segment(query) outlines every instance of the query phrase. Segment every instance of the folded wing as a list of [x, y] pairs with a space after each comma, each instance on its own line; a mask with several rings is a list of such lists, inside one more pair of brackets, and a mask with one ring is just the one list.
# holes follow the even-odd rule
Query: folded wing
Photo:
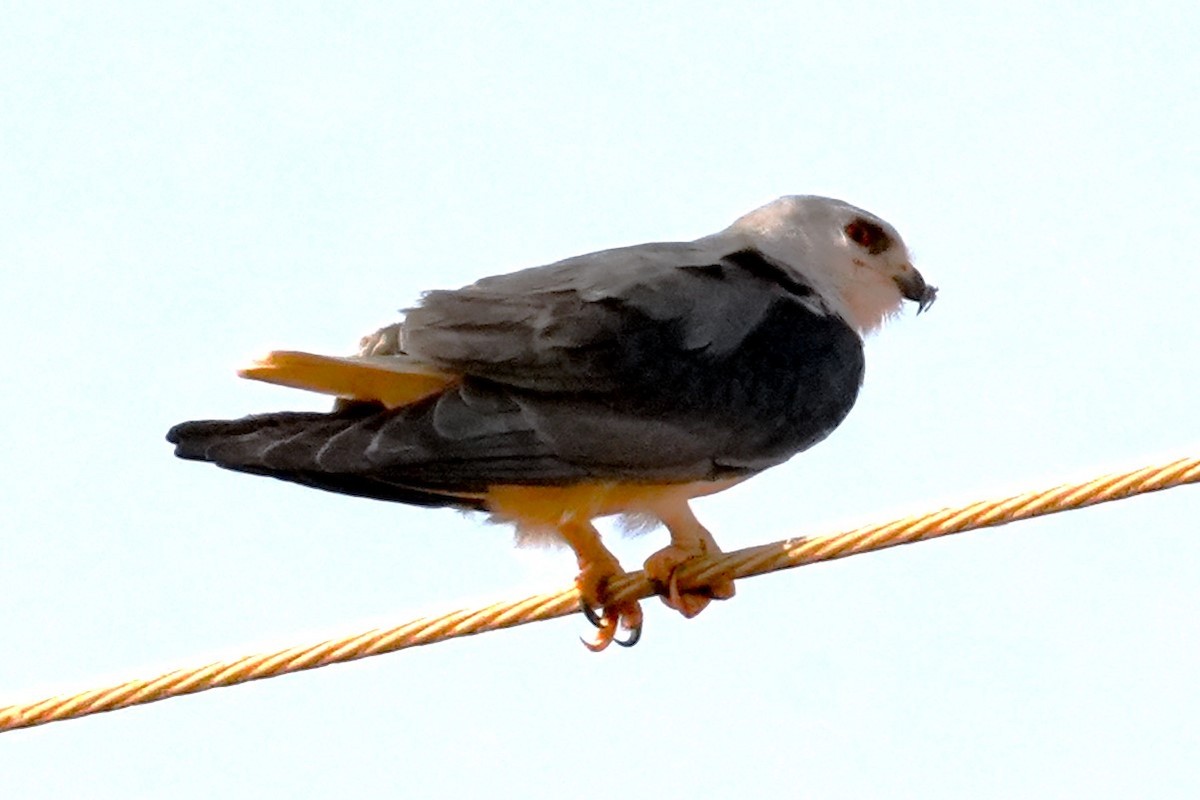
[[406, 502], [471, 506], [477, 494], [496, 484], [558, 485], [590, 480], [661, 482], [705, 480], [750, 473], [778, 463], [825, 437], [854, 403], [862, 373], [861, 339], [841, 319], [824, 308], [811, 289], [755, 251], [701, 243], [657, 244], [602, 252], [479, 282], [459, 290], [429, 292], [398, 329], [384, 329], [359, 357], [342, 360], [284, 352], [247, 371], [246, 375], [348, 397], [333, 415], [264, 415], [234, 422], [186, 422], [170, 432], [179, 455], [338, 491]]

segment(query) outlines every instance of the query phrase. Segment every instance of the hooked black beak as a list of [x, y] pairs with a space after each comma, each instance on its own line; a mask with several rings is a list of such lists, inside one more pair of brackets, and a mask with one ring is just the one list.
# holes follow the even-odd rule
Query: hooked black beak
[[935, 301], [937, 294], [937, 288], [926, 283], [922, 275], [915, 268], [909, 267], [901, 274], [897, 275], [894, 279], [899, 287], [904, 298], [918, 303], [918, 314], [928, 310]]

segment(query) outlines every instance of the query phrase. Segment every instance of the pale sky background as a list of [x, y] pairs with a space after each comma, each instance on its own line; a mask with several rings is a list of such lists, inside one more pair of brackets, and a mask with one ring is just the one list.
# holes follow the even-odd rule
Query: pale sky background
[[[844, 527], [1195, 453], [1199, 445], [1200, 6], [1194, 3], [1042, 3], [832, 3], [118, 4], [2, 3], [0, 19], [0, 331], [6, 344], [0, 410], [0, 704], [34, 699], [568, 585], [575, 571], [568, 552], [515, 551], [508, 531], [466, 516], [336, 496], [175, 460], [162, 435], [175, 421], [325, 405], [325, 399], [237, 380], [233, 369], [272, 347], [344, 353], [422, 292], [605, 247], [706, 235], [780, 193], [844, 197], [896, 224], [942, 297], [928, 316], [905, 315], [869, 343], [867, 380], [855, 411], [829, 441], [697, 509], [726, 549]], [[1200, 489], [1186, 488], [1090, 510], [740, 582], [738, 597], [688, 622], [651, 601], [642, 644], [593, 656], [576, 639], [591, 629], [577, 617], [0, 736], [0, 792], [5, 798], [418, 797], [560, 798], [675, 797], [950, 798], [1200, 796]], [[631, 569], [667, 540], [659, 531], [615, 546]]]

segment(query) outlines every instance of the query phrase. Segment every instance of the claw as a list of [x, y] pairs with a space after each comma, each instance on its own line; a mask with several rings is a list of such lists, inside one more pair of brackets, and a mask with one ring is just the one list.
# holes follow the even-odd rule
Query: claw
[[613, 641], [621, 647], [630, 648], [636, 645], [640, 640], [642, 632], [642, 625], [640, 622], [635, 626], [630, 628], [628, 638], [623, 640], [614, 637]]
[[601, 616], [597, 615], [590, 605], [581, 598], [580, 603], [580, 610], [590, 624], [599, 629], [603, 627], [603, 621]]
[[[615, 641], [622, 646], [631, 646], [639, 640], [642, 621], [642, 611], [637, 601], [611, 602], [609, 595], [609, 583], [625, 574], [616, 558], [600, 542], [599, 534], [591, 524], [569, 514], [559, 521], [558, 531], [575, 552], [580, 569], [576, 579], [580, 612], [597, 630], [593, 640], [581, 639], [584, 645], [593, 652], [604, 650]], [[631, 632], [625, 639], [618, 639], [616, 635], [620, 626]]]
[[619, 614], [615, 617], [608, 617], [607, 612], [599, 614], [588, 604], [581, 600], [580, 605], [581, 611], [587, 620], [598, 629], [595, 638], [589, 641], [580, 636], [581, 641], [591, 652], [599, 652], [607, 648], [609, 644], [613, 643], [626, 648], [635, 646], [640, 641], [642, 630], [642, 621], [639, 614], [637, 619], [627, 626], [629, 634], [624, 640], [616, 637], [618, 627], [623, 620]]
[[612, 621], [610, 625], [600, 626], [595, 638], [591, 642], [580, 636], [580, 640], [589, 651], [594, 652], [600, 652], [607, 648], [615, 640], [616, 622]]

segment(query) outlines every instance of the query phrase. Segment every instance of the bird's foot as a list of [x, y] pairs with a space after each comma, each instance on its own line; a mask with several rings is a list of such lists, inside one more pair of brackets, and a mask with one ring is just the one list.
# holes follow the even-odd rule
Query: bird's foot
[[[612, 560], [594, 561], [584, 565], [576, 580], [577, 587], [580, 594], [580, 605], [585, 617], [598, 629], [595, 638], [591, 641], [584, 640], [584, 645], [594, 652], [602, 651], [612, 643], [631, 648], [640, 639], [643, 621], [642, 611], [637, 600], [614, 603], [608, 602], [608, 591], [611, 580], [625, 574], [616, 561]], [[628, 631], [627, 638], [621, 639], [616, 637], [619, 627]]]
[[644, 565], [646, 576], [660, 588], [661, 599], [669, 607], [679, 611], [685, 618], [692, 618], [704, 610], [713, 599], [725, 600], [735, 595], [734, 581], [728, 577], [719, 577], [702, 586], [689, 586], [681, 590], [678, 584], [678, 569], [690, 560], [720, 553], [718, 549], [703, 542], [697, 542], [697, 547], [688, 549], [674, 543], [649, 557]]

